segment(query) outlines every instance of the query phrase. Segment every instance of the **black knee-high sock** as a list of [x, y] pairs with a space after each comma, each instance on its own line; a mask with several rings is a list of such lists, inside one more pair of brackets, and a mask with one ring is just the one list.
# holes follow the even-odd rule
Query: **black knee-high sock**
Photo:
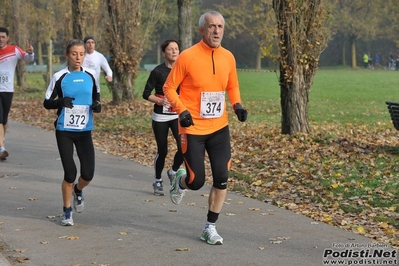
[[213, 211], [208, 210], [207, 218], [207, 222], [210, 223], [215, 223], [218, 219], [219, 213], [211, 212]]
[[74, 190], [76, 194], [80, 194], [82, 191], [83, 190], [79, 190], [77, 187], [77, 185], [74, 185]]

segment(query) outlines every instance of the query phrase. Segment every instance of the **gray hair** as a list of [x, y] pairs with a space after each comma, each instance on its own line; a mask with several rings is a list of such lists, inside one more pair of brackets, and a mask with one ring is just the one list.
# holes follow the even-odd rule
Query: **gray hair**
[[222, 17], [223, 21], [223, 26], [225, 23], [225, 21], [223, 15], [216, 11], [211, 10], [213, 11], [209, 11], [201, 15], [201, 17], [199, 19], [199, 27], [202, 28], [205, 26], [205, 18], [209, 15], [218, 16]]

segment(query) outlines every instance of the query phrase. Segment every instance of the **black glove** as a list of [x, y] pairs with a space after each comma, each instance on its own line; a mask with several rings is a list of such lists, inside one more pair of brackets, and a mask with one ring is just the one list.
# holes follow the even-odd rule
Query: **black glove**
[[92, 109], [94, 113], [100, 113], [101, 111], [101, 103], [99, 101], [95, 101], [92, 106]]
[[60, 108], [61, 107], [73, 108], [73, 104], [72, 101], [76, 99], [75, 98], [67, 97], [63, 97], [65, 98], [61, 98], [57, 99], [57, 104]]
[[234, 110], [236, 115], [237, 115], [238, 120], [242, 122], [245, 122], [247, 118], [247, 110], [245, 109], [243, 109], [242, 105], [240, 103], [236, 103], [234, 106]]
[[194, 125], [192, 117], [188, 110], [184, 110], [179, 116], [180, 125], [183, 127], [191, 127], [189, 126]]

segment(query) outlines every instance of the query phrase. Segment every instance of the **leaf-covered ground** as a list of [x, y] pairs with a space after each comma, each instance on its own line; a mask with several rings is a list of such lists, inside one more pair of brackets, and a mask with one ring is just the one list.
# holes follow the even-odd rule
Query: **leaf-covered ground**
[[[399, 145], [398, 134], [391, 124], [388, 116], [385, 124], [370, 126], [334, 125], [328, 124], [311, 127], [311, 133], [292, 136], [280, 134], [280, 125], [238, 123], [231, 115], [232, 157], [232, 168], [229, 189], [243, 194], [243, 196], [255, 198], [349, 231], [363, 235], [381, 243], [391, 244], [394, 248], [399, 248], [399, 208], [398, 197], [399, 193], [398, 166]], [[104, 103], [102, 114], [96, 114], [96, 128], [93, 134], [95, 146], [103, 152], [124, 157], [144, 165], [152, 166], [153, 160], [156, 150], [155, 143], [150, 124], [151, 111], [151, 104], [144, 101], [136, 101], [116, 106]], [[12, 120], [24, 122], [52, 131], [55, 117], [55, 110], [45, 110], [40, 101], [22, 101], [14, 100], [10, 116]], [[166, 165], [170, 166], [175, 148], [173, 140], [170, 136], [170, 148]], [[209, 165], [207, 165], [208, 179], [210, 174]]]

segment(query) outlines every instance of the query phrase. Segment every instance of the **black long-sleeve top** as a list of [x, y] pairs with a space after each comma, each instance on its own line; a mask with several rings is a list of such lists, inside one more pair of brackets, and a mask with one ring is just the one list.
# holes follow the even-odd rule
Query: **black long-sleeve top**
[[[149, 97], [154, 89], [155, 89], [155, 95], [159, 97], [164, 97], [163, 88], [164, 83], [171, 69], [167, 67], [165, 63], [162, 63], [154, 68], [151, 72], [148, 78], [142, 95], [145, 100], [148, 100]], [[153, 108], [154, 113], [160, 114], [173, 115], [177, 115], [174, 113], [163, 113], [163, 106], [158, 105], [154, 103], [154, 110]]]

